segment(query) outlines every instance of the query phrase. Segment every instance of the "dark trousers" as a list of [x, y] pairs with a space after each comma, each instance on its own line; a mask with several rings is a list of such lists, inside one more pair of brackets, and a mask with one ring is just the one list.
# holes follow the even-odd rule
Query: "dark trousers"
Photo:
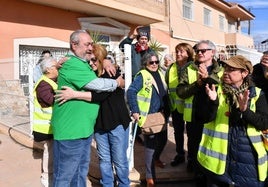
[[165, 131], [160, 131], [162, 132], [158, 133], [155, 139], [155, 145], [154, 160], [160, 160], [161, 153], [162, 153], [164, 149], [167, 142], [168, 137], [167, 136], [167, 130], [163, 130]]
[[197, 155], [198, 151], [202, 136], [203, 128], [204, 125], [203, 124], [193, 123], [193, 122], [187, 124], [188, 146], [188, 152], [189, 156], [191, 159], [195, 176], [196, 186], [199, 187], [206, 187], [207, 185], [206, 178], [204, 174], [201, 170], [201, 167], [197, 160]]
[[177, 155], [182, 156], [186, 155], [185, 154], [184, 147], [184, 137], [185, 125], [185, 121], [183, 119], [183, 114], [180, 113], [176, 110], [171, 113], [173, 127], [174, 129], [174, 136], [175, 140], [176, 148]]
[[203, 124], [189, 123], [187, 125], [188, 144], [188, 152], [189, 156], [192, 160], [195, 167], [197, 167], [197, 155], [199, 147], [200, 142], [202, 137], [203, 128]]

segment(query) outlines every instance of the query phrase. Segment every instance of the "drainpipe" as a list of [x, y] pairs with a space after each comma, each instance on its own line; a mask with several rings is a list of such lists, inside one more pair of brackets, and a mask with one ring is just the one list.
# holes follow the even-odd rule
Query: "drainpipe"
[[[251, 20], [248, 20], [248, 35], [252, 34], [251, 33]], [[251, 8], [249, 8], [248, 11], [251, 12]]]

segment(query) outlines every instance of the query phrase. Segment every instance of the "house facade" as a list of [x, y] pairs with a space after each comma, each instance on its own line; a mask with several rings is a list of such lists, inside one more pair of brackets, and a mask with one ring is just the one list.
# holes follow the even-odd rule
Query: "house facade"
[[[81, 29], [86, 29], [93, 33], [99, 33], [102, 38], [102, 43], [108, 48], [106, 49], [114, 54], [119, 64], [122, 60], [123, 55], [118, 47], [120, 41], [128, 35], [129, 31], [140, 25], [150, 25], [151, 29], [151, 40], [161, 43], [161, 55], [171, 54], [175, 57], [175, 47], [178, 43], [185, 42], [195, 45], [199, 41], [203, 39], [209, 39], [215, 43], [218, 51], [225, 51], [228, 56], [236, 54], [243, 54], [250, 58], [256, 52], [253, 48], [253, 39], [248, 35], [241, 33], [241, 21], [249, 21], [255, 18], [253, 15], [240, 5], [227, 3], [222, 0], [67, 0], [0, 0], [0, 6], [2, 7], [0, 15], [0, 110], [0, 116], [12, 113], [25, 115], [24, 107], [26, 107], [27, 112], [31, 111], [31, 90], [33, 86], [32, 73], [41, 53], [45, 49], [49, 49], [55, 58], [59, 59], [67, 53], [69, 49], [69, 36], [74, 30]], [[22, 90], [16, 90], [18, 86], [12, 81], [17, 81]]]
[[181, 42], [187, 42], [193, 45], [200, 40], [204, 39], [208, 39], [214, 42], [219, 49], [230, 50], [239, 46], [244, 49], [251, 50], [253, 45], [253, 39], [249, 36], [241, 33], [240, 22], [254, 19], [254, 16], [240, 5], [227, 3], [222, 0], [178, 0], [174, 1], [166, 0], [142, 0], [144, 1], [124, 0], [72, 0], [68, 1], [60, 0], [4, 0], [0, 2], [1, 7], [6, 7], [1, 11], [0, 26], [0, 41], [3, 45], [0, 45], [0, 78], [6, 80], [18, 79], [24, 82], [29, 81], [27, 76], [38, 59], [43, 49], [50, 49], [56, 58], [59, 58], [65, 54], [69, 47], [69, 37], [71, 32], [77, 29], [87, 29], [92, 32], [97, 32], [101, 34], [103, 38], [108, 50], [115, 53], [119, 53], [118, 44], [128, 33], [132, 29], [138, 25], [151, 25], [151, 30], [152, 38], [161, 44], [162, 54], [169, 53], [174, 54], [174, 47]]
[[255, 16], [239, 4], [232, 3], [228, 3], [222, 0], [180, 0], [178, 1], [171, 1], [167, 2], [167, 13], [165, 22], [151, 24], [152, 29], [159, 31], [155, 34], [159, 37], [161, 29], [166, 31], [166, 37], [161, 38], [157, 37], [157, 39], [162, 40], [161, 43], [165, 43], [168, 37], [169, 48], [168, 50], [174, 57], [174, 46], [180, 42], [186, 42], [194, 45], [199, 41], [208, 39], [214, 42], [217, 47], [218, 52], [225, 51], [228, 57], [238, 54], [241, 54], [254, 61], [257, 61], [261, 54], [254, 49], [254, 42], [252, 37], [246, 33], [242, 33], [241, 29], [241, 25], [254, 19], [255, 19]]

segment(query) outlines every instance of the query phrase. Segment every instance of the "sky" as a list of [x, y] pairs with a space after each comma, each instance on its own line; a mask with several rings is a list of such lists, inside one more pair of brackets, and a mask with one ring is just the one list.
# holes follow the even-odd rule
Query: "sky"
[[[268, 0], [226, 0], [226, 2], [232, 2], [237, 3], [243, 6], [245, 9], [250, 10], [250, 11], [254, 16], [255, 14], [255, 19], [251, 21], [251, 35], [253, 38], [255, 43], [260, 43], [265, 40], [268, 39]], [[241, 23], [242, 28], [242, 32], [247, 33], [248, 31], [248, 23], [246, 22], [242, 24]]]

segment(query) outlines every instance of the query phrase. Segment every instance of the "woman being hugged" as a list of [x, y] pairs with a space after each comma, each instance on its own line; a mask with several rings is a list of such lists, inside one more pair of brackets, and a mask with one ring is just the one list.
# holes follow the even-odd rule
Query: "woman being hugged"
[[[129, 124], [131, 120], [129, 114], [125, 101], [125, 92], [122, 88], [124, 85], [124, 81], [119, 83], [117, 89], [112, 92], [98, 92], [100, 91], [82, 92], [74, 91], [67, 87], [63, 90], [58, 91], [57, 99], [61, 101], [66, 101], [72, 99], [80, 99], [99, 103], [100, 105], [98, 116], [94, 128], [94, 135], [97, 145], [97, 152], [99, 157], [101, 177], [100, 182], [104, 187], [108, 187], [112, 186], [116, 183], [118, 187], [130, 187], [129, 172], [129, 165], [127, 156], [127, 152], [129, 135]], [[107, 52], [104, 46], [97, 44], [93, 44], [93, 54], [89, 63], [92, 69], [94, 70], [98, 77], [116, 79], [121, 76], [122, 76], [119, 67], [115, 65], [116, 67], [116, 75], [111, 77], [105, 69], [104, 70], [103, 63], [107, 60]], [[115, 169], [116, 179], [114, 176], [113, 167]], [[84, 116], [88, 114], [80, 114]]]
[[209, 111], [211, 114], [217, 111], [216, 116], [212, 117], [212, 121], [204, 125], [202, 139], [199, 147], [198, 160], [204, 170], [207, 177], [209, 186], [230, 186], [228, 185], [243, 187], [265, 187], [264, 181], [267, 177], [267, 167], [268, 169], [267, 154], [262, 139], [262, 130], [268, 129], [268, 110], [266, 98], [263, 92], [252, 84], [250, 78], [253, 68], [250, 61], [238, 54], [223, 62], [224, 64], [224, 73], [222, 78], [222, 82], [216, 90], [214, 85], [210, 86], [206, 85], [206, 91], [210, 99], [212, 104]]
[[[164, 112], [166, 117], [168, 115], [166, 111], [168, 111], [167, 98], [167, 89], [164, 77], [159, 70], [159, 61], [158, 56], [153, 52], [144, 54], [141, 61], [144, 68], [138, 72], [129, 88], [127, 92], [127, 98], [131, 113], [134, 120], [138, 122], [138, 125], [142, 127], [146, 119], [148, 114], [160, 112]], [[147, 186], [154, 186], [155, 174], [155, 161], [160, 161], [159, 157], [162, 152], [167, 141], [167, 131], [166, 129], [160, 132], [148, 135], [144, 134], [145, 158], [146, 172], [146, 176]]]

